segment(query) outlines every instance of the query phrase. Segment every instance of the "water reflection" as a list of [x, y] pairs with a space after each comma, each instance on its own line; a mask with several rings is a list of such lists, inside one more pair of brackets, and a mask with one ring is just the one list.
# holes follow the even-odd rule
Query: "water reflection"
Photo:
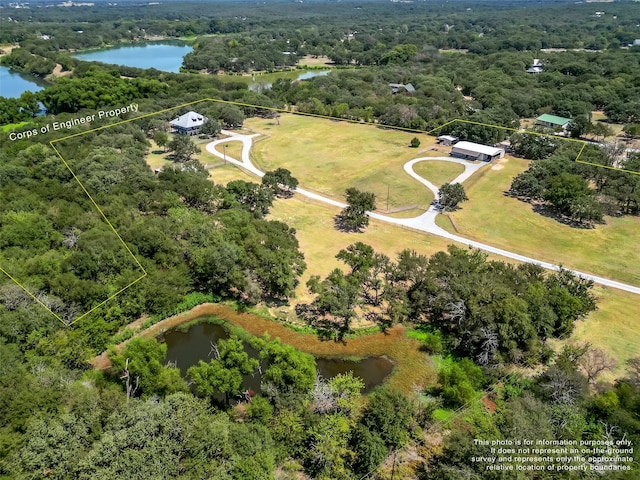
[[[213, 357], [211, 342], [215, 343], [219, 339], [229, 339], [229, 334], [222, 326], [206, 322], [201, 322], [184, 331], [175, 329], [165, 333], [158, 339], [167, 344], [167, 360], [175, 363], [184, 376], [190, 366], [195, 365], [201, 360], [208, 361]], [[363, 380], [365, 385], [365, 392], [381, 384], [393, 369], [393, 362], [383, 357], [369, 357], [359, 361], [354, 361], [338, 358], [316, 357], [316, 364], [318, 372], [323, 378], [331, 378], [336, 375], [350, 371]], [[245, 376], [244, 387], [260, 393], [260, 381], [259, 374]], [[251, 358], [259, 358], [257, 351], [245, 344], [245, 349]]]

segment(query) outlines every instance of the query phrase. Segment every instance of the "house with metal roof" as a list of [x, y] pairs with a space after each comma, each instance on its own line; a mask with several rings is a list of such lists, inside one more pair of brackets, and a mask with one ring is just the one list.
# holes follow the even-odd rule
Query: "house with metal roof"
[[452, 156], [469, 160], [475, 160], [490, 161], [499, 158], [503, 158], [505, 153], [504, 149], [466, 141], [458, 141], [452, 148], [450, 155]]
[[411, 83], [405, 84], [394, 83], [390, 83], [389, 86], [391, 89], [392, 94], [403, 93], [407, 94], [411, 94], [415, 93], [416, 89], [415, 88]]
[[535, 125], [541, 125], [549, 128], [566, 130], [567, 125], [571, 122], [571, 119], [563, 117], [548, 114], [544, 114], [536, 118]]
[[199, 132], [201, 127], [208, 119], [202, 115], [192, 111], [186, 113], [175, 119], [170, 122], [172, 129], [172, 133], [177, 134], [197, 135]]

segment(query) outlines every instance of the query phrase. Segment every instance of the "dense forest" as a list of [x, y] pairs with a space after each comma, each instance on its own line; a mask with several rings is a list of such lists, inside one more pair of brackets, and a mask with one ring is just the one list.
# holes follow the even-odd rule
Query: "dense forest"
[[[402, 392], [386, 384], [364, 394], [362, 380], [350, 373], [322, 378], [313, 356], [267, 335], [258, 336], [218, 319], [230, 336], [211, 345], [211, 356], [183, 372], [167, 360], [167, 344], [142, 336], [116, 347], [134, 334], [127, 325], [138, 320], [144, 327], [203, 302], [224, 303], [245, 312], [257, 306], [290, 304], [307, 266], [293, 228], [268, 216], [275, 198], [287, 199], [298, 182], [285, 169], [268, 172], [262, 182], [213, 183], [206, 168], [192, 158], [199, 150], [189, 139], [166, 136], [167, 122], [192, 108], [208, 117], [206, 135], [241, 126], [248, 116], [273, 116], [273, 108], [427, 132], [455, 118], [505, 127], [491, 128], [460, 122], [438, 131], [489, 144], [509, 138], [513, 154], [531, 160], [529, 170], [515, 177], [508, 193], [571, 226], [594, 227], [606, 215], [640, 214], [640, 177], [621, 170], [640, 171], [639, 154], [624, 155], [627, 144], [613, 142], [612, 127], [623, 128], [629, 143], [640, 131], [640, 57], [632, 42], [640, 37], [638, 9], [634, 3], [508, 2], [451, 2], [212, 2], [126, 3], [73, 7], [1, 8], [0, 44], [18, 44], [1, 63], [49, 79], [48, 88], [16, 98], [0, 98], [0, 124], [9, 126], [0, 135], [0, 267], [9, 275], [0, 275], [0, 478], [357, 479], [520, 479], [637, 478], [640, 437], [640, 356], [612, 383], [598, 380], [615, 366], [604, 352], [587, 344], [558, 346], [598, 304], [592, 283], [566, 271], [548, 272], [532, 264], [512, 265], [457, 246], [427, 257], [407, 248], [390, 257], [359, 241], [332, 253], [342, 264], [324, 277], [312, 276], [306, 285], [311, 301], [295, 301], [295, 313], [307, 331], [337, 345], [351, 341], [356, 319], [366, 319], [381, 333], [403, 325], [407, 336], [420, 342], [421, 359], [435, 374]], [[71, 56], [78, 49], [166, 38], [184, 39], [194, 45], [179, 74], [79, 61]], [[517, 457], [499, 463], [511, 469], [490, 470], [482, 459], [495, 455], [487, 441], [503, 445], [526, 439], [543, 441], [545, 446], [580, 442], [607, 447], [561, 471], [519, 470]], [[280, 79], [261, 92], [216, 76], [292, 69], [304, 56], [325, 57], [333, 67], [331, 74], [297, 82]], [[5, 132], [32, 130], [133, 102], [139, 105], [138, 114], [125, 113], [115, 127], [106, 119], [65, 129], [64, 135], [82, 134], [53, 143], [68, 167], [50, 146], [60, 131], [12, 141]], [[544, 112], [571, 118], [567, 136], [588, 141], [586, 148], [548, 135], [509, 134]], [[173, 164], [154, 174], [144, 160], [153, 143], [172, 153]], [[94, 370], [91, 360], [105, 350], [110, 366]], [[562, 452], [553, 451], [536, 466], [561, 463]], [[248, 377], [260, 379], [260, 392], [249, 392], [243, 382]], [[525, 73], [535, 58], [542, 61], [543, 73]], [[415, 91], [393, 93], [390, 84], [411, 84]], [[617, 458], [610, 448], [617, 443], [631, 449]], [[206, 97], [246, 104], [198, 102]], [[49, 76], [58, 64], [65, 77]], [[607, 122], [595, 120], [593, 111], [601, 112]], [[48, 115], [37, 116], [42, 101]]]

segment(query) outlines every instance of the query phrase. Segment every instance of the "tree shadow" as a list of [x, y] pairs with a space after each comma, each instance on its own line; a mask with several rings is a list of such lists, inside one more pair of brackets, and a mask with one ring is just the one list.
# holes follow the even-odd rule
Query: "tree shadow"
[[376, 324], [380, 327], [381, 331], [384, 335], [389, 335], [388, 330], [393, 326], [393, 322], [389, 318], [384, 316], [377, 312], [367, 312], [365, 315], [365, 319], [371, 322]]
[[362, 233], [363, 229], [360, 227], [356, 227], [350, 223], [349, 219], [345, 217], [345, 216], [341, 214], [337, 214], [334, 218], [334, 227], [339, 231], [346, 233]]
[[300, 304], [295, 306], [295, 311], [298, 317], [304, 321], [317, 332], [318, 338], [323, 341], [332, 341], [339, 343], [346, 344], [345, 337], [351, 330], [333, 319], [327, 318], [321, 315], [313, 305]]
[[567, 216], [562, 214], [552, 207], [548, 206], [544, 204], [537, 203], [532, 205], [532, 210], [537, 213], [545, 217], [550, 218], [564, 225], [574, 228], [586, 230], [595, 228], [595, 224], [580, 222]]

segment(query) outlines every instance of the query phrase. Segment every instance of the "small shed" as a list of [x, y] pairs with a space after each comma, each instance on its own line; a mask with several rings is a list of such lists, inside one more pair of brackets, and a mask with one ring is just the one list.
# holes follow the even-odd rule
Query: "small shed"
[[505, 149], [464, 141], [460, 141], [453, 146], [450, 155], [455, 157], [462, 158], [469, 160], [475, 160], [490, 161], [499, 158], [503, 158], [505, 153]]
[[454, 136], [446, 135], [442, 135], [437, 137], [437, 140], [438, 144], [446, 146], [451, 146], [455, 144], [459, 141], [459, 138]]
[[176, 134], [197, 135], [199, 132], [201, 127], [208, 119], [202, 115], [192, 111], [186, 113], [175, 119], [170, 122], [172, 129], [172, 133]]
[[567, 126], [571, 121], [571, 119], [563, 117], [548, 114], [544, 114], [538, 117], [537, 116], [535, 123], [549, 128], [556, 129], [560, 129], [565, 130]]

